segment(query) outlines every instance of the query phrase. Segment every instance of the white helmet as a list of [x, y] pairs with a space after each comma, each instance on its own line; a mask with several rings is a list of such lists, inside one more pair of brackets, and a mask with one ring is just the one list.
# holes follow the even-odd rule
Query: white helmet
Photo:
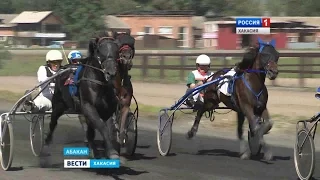
[[210, 65], [211, 61], [209, 57], [207, 55], [203, 54], [202, 54], [198, 56], [196, 60], [196, 64], [203, 65]]
[[72, 50], [68, 55], [68, 58], [69, 60], [80, 59], [82, 58], [82, 55], [80, 51], [76, 50]]
[[50, 50], [46, 55], [46, 59], [47, 63], [49, 61], [54, 61], [61, 60], [62, 62], [63, 58], [62, 53], [60, 51], [56, 50]]

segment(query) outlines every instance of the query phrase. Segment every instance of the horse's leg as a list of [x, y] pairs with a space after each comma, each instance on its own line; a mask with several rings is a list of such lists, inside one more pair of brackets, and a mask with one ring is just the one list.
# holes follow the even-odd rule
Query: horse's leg
[[200, 121], [205, 111], [205, 107], [203, 104], [202, 107], [198, 110], [195, 118], [194, 123], [190, 130], [188, 131], [187, 135], [187, 139], [190, 139], [194, 137], [198, 130], [198, 127], [200, 123]]
[[88, 143], [87, 136], [86, 136], [88, 128], [87, 124], [86, 123], [86, 118], [81, 114], [79, 114], [78, 117], [79, 120], [83, 130], [84, 134], [84, 143]]
[[119, 137], [120, 141], [120, 145], [122, 146], [124, 143], [125, 136], [126, 136], [125, 129], [127, 117], [130, 109], [131, 102], [133, 91], [133, 89], [131, 81], [129, 76], [128, 76], [123, 79], [123, 86], [121, 89], [120, 99], [122, 106], [121, 110], [121, 114], [120, 133]]
[[129, 112], [129, 106], [127, 102], [129, 102], [125, 99], [122, 99], [122, 101], [127, 101], [123, 103], [121, 110], [121, 115], [120, 132], [119, 138], [120, 140], [120, 145], [122, 146], [124, 145], [124, 141], [126, 134], [125, 132], [127, 116]]
[[269, 112], [267, 108], [263, 111], [262, 116], [263, 120], [264, 118], [263, 128], [262, 126], [261, 130], [263, 134], [267, 134], [272, 128], [273, 124], [273, 122], [270, 118]]
[[[86, 102], [83, 102], [82, 105], [82, 111], [87, 120], [88, 120], [92, 123], [93, 127], [99, 131], [104, 140], [106, 149], [105, 149], [107, 157], [111, 159], [119, 159], [119, 154], [114, 148], [109, 137], [109, 131], [106, 125], [102, 119], [100, 119], [100, 118], [97, 111], [95, 107], [90, 104]], [[92, 138], [90, 141], [88, 138], [89, 143], [93, 143]]]
[[238, 138], [240, 142], [240, 153], [241, 159], [248, 159], [250, 155], [249, 151], [248, 150], [247, 145], [244, 139], [243, 138], [243, 126], [245, 119], [245, 117], [243, 113], [241, 112], [237, 112], [237, 126], [238, 126], [237, 128]]
[[62, 116], [66, 108], [66, 106], [63, 101], [55, 102], [53, 100], [53, 106], [51, 115], [51, 119], [49, 125], [49, 131], [47, 135], [45, 140], [44, 145], [42, 152], [42, 155], [46, 156], [50, 154], [49, 151], [49, 146], [52, 142], [52, 139], [55, 128], [56, 128], [58, 119]]
[[264, 159], [270, 161], [268, 160], [272, 160], [273, 157], [272, 152], [269, 146], [265, 141], [263, 137], [263, 135], [268, 133], [271, 129], [273, 125], [273, 121], [270, 118], [269, 113], [267, 109], [266, 108], [262, 114], [262, 118], [264, 119], [264, 122], [262, 126], [260, 132], [261, 130], [261, 136], [260, 141], [264, 151]]
[[259, 117], [259, 114], [255, 114], [255, 112], [254, 107], [251, 106], [247, 104], [242, 104], [241, 107], [241, 111], [244, 113], [247, 118], [248, 119], [250, 132], [254, 134], [255, 136], [257, 135], [259, 136], [260, 125], [259, 127], [258, 122], [259, 122], [261, 118], [261, 114]]
[[92, 124], [88, 122], [87, 123], [86, 139], [88, 140], [88, 145], [90, 149], [91, 147], [93, 154], [93, 158], [99, 159], [100, 158], [99, 155], [97, 148], [94, 142], [95, 134], [95, 130]]
[[45, 140], [45, 145], [47, 145], [51, 144], [54, 131], [57, 125], [58, 121], [58, 120], [63, 114], [66, 108], [66, 106], [63, 101], [53, 101], [53, 106], [51, 115], [51, 119], [49, 125], [49, 131]]

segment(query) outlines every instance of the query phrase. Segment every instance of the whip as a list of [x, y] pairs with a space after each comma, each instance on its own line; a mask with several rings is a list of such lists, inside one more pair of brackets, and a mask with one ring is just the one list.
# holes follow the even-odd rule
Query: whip
[[63, 46], [64, 45], [60, 45], [60, 46], [62, 49], [64, 55], [67, 62], [68, 65], [69, 63], [69, 62], [64, 49]]

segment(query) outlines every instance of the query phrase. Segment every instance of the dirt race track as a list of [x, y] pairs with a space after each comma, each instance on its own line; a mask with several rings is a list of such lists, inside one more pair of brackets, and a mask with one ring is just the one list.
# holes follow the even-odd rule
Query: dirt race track
[[[81, 146], [82, 132], [78, 120], [69, 118], [60, 120], [54, 138], [54, 144], [51, 150], [52, 156], [46, 160], [50, 163], [50, 168], [39, 168], [39, 158], [32, 156], [30, 148], [28, 122], [19, 117], [14, 121], [14, 135], [15, 139], [14, 158], [12, 167], [13, 171], [1, 171], [0, 179], [14, 180], [18, 179], [33, 180], [54, 180], [59, 179], [63, 180], [76, 179], [80, 180], [95, 179], [124, 179], [128, 180], [141, 179], [186, 180], [201, 179], [238, 180], [242, 179], [249, 180], [263, 180], [296, 179], [293, 157], [293, 146], [295, 139], [294, 133], [283, 135], [284, 130], [283, 126], [287, 126], [287, 129], [295, 130], [294, 126], [297, 119], [310, 116], [319, 110], [319, 101], [314, 98], [314, 92], [300, 92], [296, 90], [287, 90], [276, 88], [269, 88], [269, 108], [275, 123], [273, 130], [266, 138], [271, 145], [275, 160], [269, 162], [254, 160], [243, 161], [239, 159], [239, 144], [236, 140], [235, 129], [226, 130], [235, 119], [235, 113], [216, 115], [216, 120], [212, 123], [207, 120], [202, 120], [196, 138], [192, 140], [187, 140], [184, 135], [191, 127], [193, 117], [188, 118], [182, 117], [183, 121], [175, 121], [173, 128], [173, 139], [172, 154], [168, 157], [159, 157], [156, 142], [156, 135], [157, 123], [156, 118], [139, 118], [138, 129], [138, 142], [135, 157], [127, 160], [124, 166], [113, 171], [70, 169], [63, 169], [63, 158], [60, 150], [65, 146]], [[143, 83], [134, 82], [134, 93], [139, 103], [150, 105], [167, 107], [171, 105], [185, 93], [185, 86], [180, 84], [176, 85]], [[37, 84], [35, 77], [0, 77], [1, 84], [0, 89], [22, 93]], [[319, 180], [319, 163], [317, 163], [314, 177]], [[316, 152], [316, 162], [320, 162], [320, 153]], [[320, 140], [316, 138], [316, 149], [319, 150]], [[48, 121], [45, 121], [45, 128], [48, 129]], [[223, 125], [224, 128], [215, 128]], [[1, 108], [6, 107], [0, 103]]]
[[[308, 92], [301, 90], [279, 88], [269, 87], [269, 95], [268, 108], [272, 116], [272, 118], [277, 120], [275, 126], [276, 127], [290, 126], [295, 124], [296, 120], [312, 116], [315, 113], [319, 111], [320, 102], [314, 96], [314, 92]], [[134, 93], [139, 103], [161, 107], [166, 107], [170, 106], [182, 96], [185, 92], [185, 86], [181, 84], [164, 84], [148, 83], [134, 82]], [[19, 77], [15, 76], [8, 77], [0, 77], [1, 87], [0, 85], [0, 90], [5, 90], [22, 93], [27, 89], [31, 88], [37, 84], [37, 81], [35, 77]], [[232, 112], [230, 113], [221, 115], [217, 114], [216, 119], [224, 120], [227, 123], [230, 119], [233, 123], [236, 115]], [[314, 86], [317, 86], [317, 79], [313, 79]], [[278, 80], [278, 83], [288, 83], [288, 81], [282, 82]], [[228, 110], [218, 110], [222, 113]], [[289, 83], [293, 81], [292, 79]]]

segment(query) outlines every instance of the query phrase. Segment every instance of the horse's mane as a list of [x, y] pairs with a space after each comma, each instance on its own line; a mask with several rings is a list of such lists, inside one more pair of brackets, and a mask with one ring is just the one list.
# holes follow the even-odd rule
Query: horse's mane
[[88, 51], [88, 57], [93, 57], [95, 48], [97, 47], [98, 40], [101, 38], [106, 37], [110, 38], [114, 38], [115, 34], [115, 32], [111, 30], [107, 30], [105, 31], [100, 31], [95, 33], [89, 42]]

